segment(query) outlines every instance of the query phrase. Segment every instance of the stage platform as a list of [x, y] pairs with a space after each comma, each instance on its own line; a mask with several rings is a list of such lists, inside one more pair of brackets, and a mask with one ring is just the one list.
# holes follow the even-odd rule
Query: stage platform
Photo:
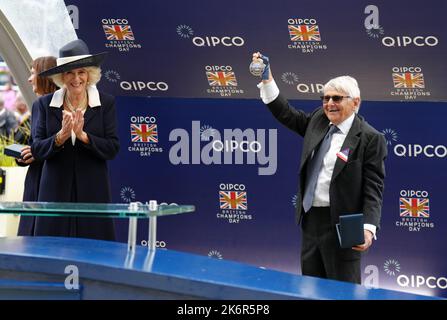
[[[123, 243], [73, 238], [40, 237], [12, 237], [0, 239], [0, 299], [184, 299], [265, 300], [288, 300], [292, 299], [315, 300], [424, 300], [437, 298], [381, 289], [369, 289], [359, 285], [298, 275], [266, 269], [240, 263], [164, 249], [150, 251], [145, 247], [137, 246], [136, 251], [132, 254], [127, 251], [127, 245]], [[76, 274], [79, 274], [79, 287], [76, 288]], [[65, 285], [66, 280], [68, 285], [75, 288], [67, 289]]]

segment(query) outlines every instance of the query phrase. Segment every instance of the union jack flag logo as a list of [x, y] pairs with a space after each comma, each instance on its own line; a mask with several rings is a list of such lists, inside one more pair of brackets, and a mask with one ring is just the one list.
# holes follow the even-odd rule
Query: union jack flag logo
[[400, 217], [420, 217], [429, 218], [429, 199], [425, 198], [400, 198]]
[[337, 153], [336, 155], [345, 162], [349, 161], [348, 160], [348, 158], [350, 151], [350, 149], [348, 148], [345, 149]]
[[134, 35], [129, 25], [103, 25], [103, 27], [107, 40], [135, 40]]
[[237, 86], [237, 81], [234, 72], [227, 72], [220, 71], [216, 72], [206, 72], [207, 78], [210, 86]]
[[132, 142], [147, 142], [158, 143], [158, 138], [157, 125], [155, 124], [131, 124], [131, 136]]
[[293, 41], [321, 41], [321, 38], [318, 26], [316, 25], [288, 25], [289, 33], [292, 42]]
[[219, 191], [220, 203], [220, 209], [234, 209], [247, 210], [247, 196], [246, 192], [230, 191]]
[[396, 88], [425, 88], [423, 73], [393, 73], [392, 75], [395, 89]]

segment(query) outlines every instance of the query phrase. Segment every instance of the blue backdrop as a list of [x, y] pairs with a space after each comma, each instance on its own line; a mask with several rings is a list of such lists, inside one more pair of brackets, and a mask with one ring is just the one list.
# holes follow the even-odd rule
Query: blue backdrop
[[[281, 91], [290, 98], [293, 106], [309, 111], [321, 105], [318, 99], [322, 85], [335, 75], [350, 74], [359, 80], [363, 101], [360, 112], [371, 124], [385, 135], [389, 148], [382, 223], [377, 240], [363, 261], [363, 281], [365, 285], [447, 297], [446, 244], [442, 237], [447, 225], [442, 206], [447, 157], [446, 134], [442, 130], [447, 108], [444, 75], [446, 71], [446, 30], [442, 20], [447, 5], [442, 0], [419, 1], [338, 1], [336, 7], [329, 1], [284, 1], [274, 8], [271, 2], [262, 0], [255, 3], [180, 1], [149, 2], [145, 1], [107, 1], [67, 1], [79, 37], [85, 39], [92, 52], [109, 51], [99, 88], [117, 96], [121, 150], [117, 159], [110, 163], [114, 202], [123, 202], [156, 200], [160, 203], [195, 204], [197, 211], [193, 213], [159, 219], [159, 247], [186, 251], [300, 274], [299, 258], [300, 232], [294, 221], [294, 204], [298, 181], [298, 166], [302, 139], [276, 122], [258, 97], [257, 80], [248, 71], [252, 53], [259, 50], [270, 56], [274, 75]], [[126, 222], [118, 221], [119, 240], [125, 241], [127, 236]], [[147, 224], [140, 221], [140, 243], [145, 244]]]

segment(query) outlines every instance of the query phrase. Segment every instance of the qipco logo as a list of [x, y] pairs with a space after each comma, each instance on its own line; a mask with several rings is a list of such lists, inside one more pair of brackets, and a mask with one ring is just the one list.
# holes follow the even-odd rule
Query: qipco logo
[[220, 190], [223, 191], [245, 191], [246, 189], [245, 185], [243, 184], [222, 183], [221, 183], [219, 186]]
[[132, 116], [131, 119], [131, 123], [148, 123], [146, 124], [152, 123], [150, 124], [156, 123], [156, 118], [153, 116]]
[[298, 92], [303, 93], [322, 93], [323, 91], [324, 85], [319, 83], [307, 83], [309, 84], [303, 83], [299, 83], [296, 87]]
[[223, 141], [219, 140], [214, 140], [212, 143], [212, 147], [214, 151], [221, 152], [233, 152], [238, 151], [246, 153], [250, 152], [255, 153], [262, 151], [262, 146], [260, 142], [256, 141], [248, 141], [226, 140]]
[[311, 19], [313, 18], [307, 19], [295, 18], [291, 18], [289, 19], [288, 20], [288, 24], [291, 25], [316, 25], [317, 22], [316, 19]]
[[401, 190], [400, 192], [400, 196], [402, 197], [415, 198], [413, 197], [420, 198], [428, 198], [429, 194], [427, 191], [423, 190]]
[[396, 144], [394, 148], [394, 154], [400, 157], [412, 157], [416, 158], [416, 157], [439, 158], [445, 158], [447, 155], [447, 146], [443, 145], [428, 145], [410, 144], [406, 145], [402, 144]]
[[128, 91], [141, 91], [145, 90], [156, 91], [167, 91], [169, 88], [167, 83], [165, 82], [157, 82], [151, 81], [147, 82], [143, 81], [121, 81], [120, 86], [123, 90]]
[[427, 287], [431, 289], [435, 289], [436, 288], [445, 290], [447, 287], [447, 277], [440, 277], [430, 276], [426, 277], [421, 275], [399, 275], [397, 279], [398, 285], [402, 287], [421, 288]]
[[220, 71], [229, 72], [233, 70], [231, 66], [221, 66], [213, 65], [215, 66], [208, 65], [206, 67], [205, 65], [205, 70], [208, 71]]
[[[163, 241], [159, 241], [157, 240], [155, 244], [156, 246], [156, 248], [166, 248], [166, 243]], [[148, 246], [148, 241], [146, 240], [142, 240], [141, 243], [142, 246]]]
[[244, 40], [243, 38], [238, 36], [232, 37], [226, 36], [222, 37], [212, 36], [207, 36], [205, 37], [195, 37], [191, 40], [195, 46], [202, 47], [214, 47], [222, 45], [228, 47], [234, 46], [236, 47], [240, 47], [244, 45]]
[[413, 45], [418, 47], [427, 46], [431, 47], [436, 46], [439, 42], [438, 38], [434, 36], [417, 36], [413, 37], [407, 36], [398, 36], [392, 37], [388, 36], [382, 38], [382, 45], [389, 47], [404, 47]]
[[416, 67], [412, 66], [409, 67], [405, 66], [403, 67], [393, 67], [392, 69], [393, 73], [420, 73], [422, 72], [422, 68], [417, 66]]
[[127, 25], [129, 24], [127, 19], [105, 19], [105, 18], [101, 20], [102, 24], [107, 25]]

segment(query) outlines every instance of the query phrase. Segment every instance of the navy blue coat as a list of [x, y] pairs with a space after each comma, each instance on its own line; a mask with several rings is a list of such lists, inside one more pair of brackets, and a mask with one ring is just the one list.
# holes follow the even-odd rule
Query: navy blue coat
[[[29, 165], [25, 179], [24, 188], [23, 201], [38, 201], [38, 195], [40, 180], [42, 170], [43, 162], [35, 160]], [[35, 217], [31, 216], [25, 216], [21, 215], [18, 231], [18, 236], [32, 236], [34, 232]], [[36, 135], [38, 119], [38, 109], [36, 104], [33, 104], [32, 110], [31, 123], [31, 133], [28, 141], [20, 141], [20, 143], [27, 144], [31, 145]], [[20, 163], [17, 164], [21, 165]]]
[[[45, 161], [43, 166], [38, 198], [39, 201], [48, 202], [69, 202], [106, 203], [111, 201], [111, 192], [108, 174], [107, 161], [113, 159], [119, 151], [119, 143], [117, 132], [115, 105], [115, 101], [112, 96], [100, 93], [101, 106], [87, 107], [84, 116], [84, 130], [88, 136], [90, 143], [86, 144], [77, 139], [74, 147], [70, 138], [60, 147], [55, 146], [55, 135], [61, 128], [63, 107], [49, 107], [53, 94], [43, 96], [36, 101], [39, 117], [35, 139], [31, 147], [33, 156], [39, 161]], [[110, 240], [115, 240], [112, 218], [61, 218], [37, 217], [34, 234], [44, 236], [68, 236]]]

